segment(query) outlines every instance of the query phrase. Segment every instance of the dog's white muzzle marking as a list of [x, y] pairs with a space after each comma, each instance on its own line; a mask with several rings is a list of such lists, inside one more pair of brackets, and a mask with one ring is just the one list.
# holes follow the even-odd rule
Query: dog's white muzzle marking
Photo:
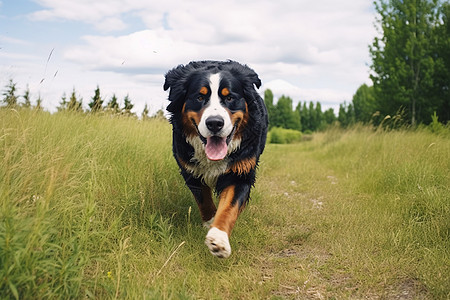
[[[220, 73], [210, 75], [210, 81], [211, 97], [208, 104], [203, 113], [198, 128], [199, 132], [203, 137], [207, 138], [213, 135], [221, 137], [226, 137], [230, 135], [233, 129], [233, 125], [231, 121], [230, 116], [227, 110], [222, 106], [220, 97], [219, 96], [219, 92], [220, 82], [221, 78]], [[206, 125], [206, 120], [210, 117], [221, 117], [224, 122], [222, 129], [216, 133], [211, 132]]]

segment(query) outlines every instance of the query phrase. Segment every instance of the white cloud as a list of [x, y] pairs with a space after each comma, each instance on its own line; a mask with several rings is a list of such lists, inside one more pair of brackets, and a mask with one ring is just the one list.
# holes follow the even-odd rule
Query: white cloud
[[[272, 1], [241, 0], [216, 2], [201, 0], [183, 1], [175, 0], [157, 1], [139, 0], [36, 0], [44, 8], [30, 15], [31, 19], [38, 21], [68, 20], [92, 25], [94, 29], [90, 35], [81, 38], [81, 43], [75, 42], [60, 50], [64, 52], [61, 59], [74, 74], [83, 74], [87, 85], [89, 80], [99, 83], [102, 74], [101, 86], [126, 90], [144, 99], [149, 90], [153, 98], [162, 103], [167, 96], [161, 89], [164, 73], [172, 67], [194, 60], [213, 59], [232, 59], [248, 64], [258, 72], [264, 84], [264, 88], [271, 88], [276, 95], [286, 94], [297, 100], [318, 100], [329, 103], [337, 103], [351, 100], [351, 96], [361, 83], [367, 82], [368, 45], [375, 34], [373, 26], [373, 10], [369, 0], [337, 1], [332, 0], [312, 1], [301, 0], [297, 1], [286, 0]], [[69, 84], [78, 86], [77, 81]]]
[[147, 30], [143, 30], [129, 35], [116, 37], [110, 36], [87, 36], [83, 38], [86, 43], [85, 45], [72, 47], [66, 51], [65, 57], [72, 61], [83, 65], [89, 69], [94, 70], [114, 71], [120, 73], [131, 73], [142, 74], [158, 72], [168, 69], [168, 67], [187, 61], [191, 57], [198, 57], [197, 53], [198, 49], [194, 44], [179, 40], [174, 39], [165, 31], [159, 30], [155, 31]]
[[0, 43], [3, 44], [10, 44], [22, 46], [28, 46], [31, 44], [27, 41], [22, 39], [18, 39], [13, 37], [2, 35], [0, 35]]
[[[126, 23], [121, 19], [122, 15], [130, 11], [141, 9], [142, 5], [138, 1], [102, 0], [97, 1], [85, 0], [79, 0], [75, 1], [69, 0], [38, 0], [37, 2], [47, 8], [34, 12], [28, 16], [33, 20], [42, 21], [65, 20], [85, 22], [92, 25], [101, 32], [110, 32], [126, 29]], [[133, 5], [127, 5], [128, 2]]]
[[[254, 63], [270, 62], [274, 63], [278, 62], [296, 64], [331, 64], [338, 63], [346, 53], [346, 48], [353, 45], [360, 47], [362, 41], [367, 41], [367, 27], [371, 28], [371, 20], [350, 21], [360, 18], [361, 11], [355, 9], [359, 5], [336, 5], [334, 1], [321, 2], [314, 5], [291, 1], [272, 3], [265, 2], [217, 3], [207, 5], [201, 1], [188, 2], [167, 1], [163, 4], [142, 6], [139, 15], [144, 17], [148, 11], [150, 15], [142, 18], [154, 35], [163, 36], [164, 44], [170, 40], [170, 44], [184, 46], [189, 50], [195, 49], [200, 56], [214, 57], [238, 56]], [[103, 26], [107, 17], [119, 17], [118, 9], [110, 8], [110, 13], [93, 9], [96, 20]], [[116, 36], [118, 47], [129, 47], [123, 44], [124, 36]], [[140, 2], [128, 1], [135, 4], [129, 6], [128, 11], [144, 4]], [[164, 19], [170, 28], [162, 33]], [[161, 39], [143, 40], [158, 43]], [[170, 57], [176, 51], [170, 51], [166, 54]], [[88, 22], [92, 22], [92, 18], [85, 16]], [[139, 35], [143, 38], [151, 38], [147, 35]], [[370, 14], [365, 13], [365, 18], [370, 18]], [[367, 52], [366, 46], [362, 51]]]

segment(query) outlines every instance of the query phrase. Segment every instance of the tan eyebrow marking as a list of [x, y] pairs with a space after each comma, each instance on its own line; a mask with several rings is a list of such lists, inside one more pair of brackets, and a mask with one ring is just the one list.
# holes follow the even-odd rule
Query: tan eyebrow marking
[[224, 96], [228, 96], [230, 94], [230, 90], [229, 92], [228, 88], [223, 88], [221, 92], [222, 95]]
[[199, 92], [201, 93], [199, 94], [206, 95], [207, 95], [208, 91], [209, 90], [205, 87], [202, 87]]

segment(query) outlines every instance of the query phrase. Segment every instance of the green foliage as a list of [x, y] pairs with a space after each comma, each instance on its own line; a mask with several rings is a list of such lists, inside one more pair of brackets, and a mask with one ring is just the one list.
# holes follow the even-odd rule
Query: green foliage
[[344, 101], [344, 104], [340, 104], [339, 110], [338, 117], [337, 119], [340, 125], [345, 128], [350, 126], [356, 123], [355, 111], [353, 106], [351, 103], [347, 105]]
[[110, 100], [107, 104], [106, 111], [108, 111], [112, 113], [112, 114], [116, 114], [120, 112], [118, 100], [115, 94], [114, 93]]
[[439, 9], [440, 2], [435, 0], [424, 0], [390, 1], [380, 0], [375, 2], [375, 8], [379, 15], [377, 22], [381, 37], [376, 37], [370, 48], [372, 63], [371, 67], [374, 72], [371, 76], [378, 110], [382, 116], [391, 115], [403, 107], [411, 125], [426, 123], [433, 111], [443, 110], [445, 117], [442, 121], [448, 121], [447, 114], [449, 105], [448, 74], [444, 67], [446, 58], [450, 52], [448, 40], [448, 20], [440, 14], [449, 4], [444, 5], [443, 10]]
[[284, 96], [280, 97], [275, 105], [273, 102], [273, 92], [269, 89], [265, 91], [264, 101], [269, 115], [269, 129], [276, 127], [301, 131], [299, 130], [311, 132], [319, 130], [323, 130], [328, 126], [332, 124], [336, 121], [336, 117], [334, 114], [333, 109], [329, 109], [325, 112], [322, 112], [321, 104], [317, 101], [315, 105], [311, 100], [308, 107], [306, 101], [302, 104], [300, 101], [294, 111], [293, 108], [293, 101], [290, 97]]
[[300, 119], [298, 115], [293, 110], [292, 99], [283, 95], [281, 98], [279, 98], [275, 107], [274, 112], [275, 115], [273, 119], [274, 119], [272, 126], [275, 127], [282, 127], [288, 129], [300, 130], [301, 128]]
[[437, 134], [450, 136], [450, 127], [449, 125], [445, 126], [441, 123], [440, 123], [438, 119], [439, 119], [435, 111], [434, 113], [431, 117], [432, 121], [428, 127], [427, 128], [433, 133]]
[[432, 89], [432, 93], [437, 98], [436, 104], [438, 108], [436, 110], [441, 118], [441, 122], [446, 123], [450, 122], [450, 3], [445, 0], [439, 10], [442, 21], [439, 25], [434, 28], [434, 40], [433, 47], [436, 54], [435, 67], [435, 76], [433, 77], [434, 85]]
[[82, 99], [81, 97], [77, 97], [76, 94], [75, 88], [73, 88], [69, 101], [67, 105], [67, 110], [73, 112], [83, 112], [82, 103]]
[[300, 131], [292, 129], [287, 129], [279, 127], [272, 127], [269, 132], [268, 135], [268, 140], [270, 143], [279, 144], [288, 144], [296, 142], [300, 142], [302, 139], [302, 134]]
[[165, 114], [164, 116], [164, 111], [165, 110], [159, 109], [155, 114], [151, 116], [151, 118], [162, 119], [162, 120], [166, 119]]
[[24, 99], [24, 103], [22, 104], [22, 108], [23, 107], [27, 109], [31, 108], [31, 99], [29, 86], [27, 84], [27, 87], [23, 96], [22, 96]]
[[322, 122], [321, 128], [319, 129], [323, 129], [324, 125], [322, 124], [327, 124], [325, 125], [328, 126], [334, 124], [336, 121], [336, 117], [332, 108], [331, 108], [327, 110], [323, 113], [323, 119], [324, 123]]
[[144, 107], [143, 111], [141, 115], [141, 119], [143, 120], [147, 120], [149, 117], [149, 111], [147, 103], [146, 103]]
[[377, 105], [374, 93], [374, 89], [372, 85], [370, 87], [363, 83], [358, 89], [354, 95], [352, 99], [353, 109], [354, 109], [355, 121], [356, 121], [368, 124], [372, 121], [373, 114], [377, 111]]
[[272, 92], [270, 89], [266, 89], [264, 93], [264, 102], [268, 113], [269, 123], [269, 128], [270, 128], [276, 125], [273, 124], [276, 124], [276, 119], [275, 121], [276, 115], [275, 108], [273, 103], [274, 97]]
[[122, 110], [122, 114], [123, 113], [126, 115], [132, 115], [131, 110], [134, 106], [131, 101], [128, 94], [127, 94], [124, 99], [124, 106]]
[[92, 98], [90, 103], [88, 103], [88, 107], [89, 106], [92, 113], [95, 113], [103, 110], [103, 108], [102, 106], [104, 101], [101, 97], [100, 93], [100, 89], [98, 85]]
[[66, 93], [64, 93], [61, 98], [61, 100], [58, 107], [57, 106], [57, 111], [59, 112], [63, 111], [67, 109], [68, 102], [67, 101]]
[[16, 95], [17, 89], [17, 83], [15, 83], [11, 78], [5, 90], [3, 93], [3, 97], [2, 102], [9, 108], [15, 108], [18, 104], [18, 96]]
[[269, 118], [269, 128], [276, 127], [283, 127], [283, 128], [300, 130], [301, 128], [300, 120], [297, 114], [293, 110], [292, 99], [283, 95], [280, 99], [279, 98], [277, 102], [274, 106], [273, 99], [273, 92], [269, 89], [265, 91], [264, 97], [264, 101], [268, 112]]

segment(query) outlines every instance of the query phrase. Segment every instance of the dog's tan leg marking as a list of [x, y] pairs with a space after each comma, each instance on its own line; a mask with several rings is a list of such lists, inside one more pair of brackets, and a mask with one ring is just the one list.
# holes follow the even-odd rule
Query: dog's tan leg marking
[[233, 203], [234, 195], [234, 186], [230, 186], [225, 188], [220, 195], [220, 200], [218, 209], [210, 229], [207, 234], [205, 242], [212, 254], [221, 258], [226, 258], [230, 256], [231, 252], [231, 248], [229, 242], [230, 235], [240, 211], [238, 203]]

